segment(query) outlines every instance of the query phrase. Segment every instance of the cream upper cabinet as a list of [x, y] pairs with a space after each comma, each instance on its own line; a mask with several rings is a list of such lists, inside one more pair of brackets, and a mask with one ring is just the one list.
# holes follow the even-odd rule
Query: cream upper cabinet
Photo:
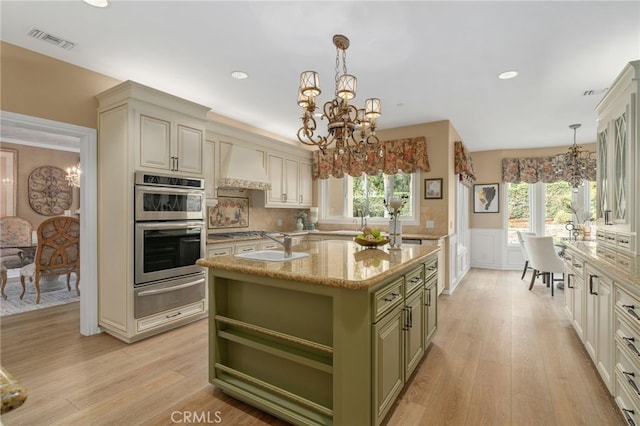
[[[638, 146], [638, 123], [640, 119], [640, 100], [638, 99], [640, 82], [640, 61], [635, 61], [628, 64], [596, 107], [598, 118], [597, 140], [598, 148], [598, 201], [597, 206], [598, 228], [619, 232], [627, 232], [635, 234], [640, 226], [640, 197], [638, 197], [638, 164], [640, 157]], [[605, 225], [605, 211], [610, 221]], [[636, 247], [630, 249], [635, 252]]]
[[216, 198], [216, 194], [217, 162], [217, 142], [207, 139], [204, 144], [203, 155], [203, 171], [205, 182], [205, 194], [206, 198]]
[[267, 156], [267, 171], [272, 188], [266, 193], [265, 202], [265, 207], [280, 207], [301, 208], [310, 207], [312, 204], [312, 191], [311, 164], [310, 160], [303, 159], [279, 153], [269, 153]]
[[203, 177], [204, 123], [167, 111], [162, 111], [158, 108], [154, 108], [149, 112], [144, 112], [144, 106], [140, 106], [136, 114], [139, 127], [139, 149], [138, 168], [142, 170], [159, 170], [173, 172], [178, 172]]

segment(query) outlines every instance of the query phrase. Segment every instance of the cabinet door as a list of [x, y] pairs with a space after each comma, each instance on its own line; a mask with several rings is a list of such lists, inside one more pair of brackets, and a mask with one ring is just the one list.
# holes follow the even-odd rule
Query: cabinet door
[[613, 204], [614, 218], [616, 223], [628, 223], [627, 209], [628, 197], [628, 168], [629, 152], [628, 148], [627, 113], [625, 112], [613, 121], [614, 128], [613, 137], [613, 160], [614, 164], [613, 171]]
[[311, 163], [304, 161], [300, 161], [299, 166], [299, 189], [300, 205], [303, 207], [308, 207], [312, 206], [312, 167]]
[[291, 159], [285, 159], [284, 162], [285, 167], [284, 176], [284, 182], [285, 188], [284, 192], [285, 196], [285, 202], [288, 204], [300, 205], [300, 200], [298, 190], [299, 184], [299, 180], [298, 161]]
[[425, 336], [425, 349], [433, 337], [437, 328], [437, 302], [438, 298], [437, 281], [431, 282], [425, 289], [425, 301], [424, 301], [426, 309], [425, 318], [425, 328], [424, 332]]
[[574, 286], [575, 276], [572, 270], [566, 268], [564, 276], [564, 309], [566, 313], [570, 320], [573, 320], [574, 314], [574, 296], [575, 298], [574, 290]]
[[583, 341], [588, 353], [595, 364], [597, 362], [596, 355], [597, 323], [598, 320], [597, 315], [598, 294], [595, 290], [595, 276], [592, 271], [588, 271], [587, 276], [587, 286], [585, 294], [585, 320], [584, 337]]
[[584, 313], [585, 285], [583, 277], [576, 274], [572, 280], [574, 287], [573, 323], [573, 326], [582, 342], [584, 340], [584, 330], [585, 320]]
[[201, 175], [203, 171], [202, 159], [203, 147], [203, 134], [202, 130], [178, 124], [177, 127], [177, 142], [176, 151], [174, 157], [176, 157], [174, 168], [178, 171]]
[[601, 376], [610, 391], [612, 391], [613, 371], [613, 349], [614, 345], [613, 326], [613, 282], [605, 276], [598, 275], [596, 288], [597, 296], [597, 333], [596, 340], [597, 344], [596, 349], [597, 360], [596, 365]]
[[173, 162], [171, 152], [171, 122], [146, 115], [139, 115], [140, 133], [140, 144], [139, 148], [140, 162], [139, 166], [155, 169], [171, 170], [173, 166]]
[[203, 157], [203, 172], [205, 180], [205, 194], [206, 198], [216, 198], [216, 142], [208, 140], [204, 142]]
[[604, 212], [610, 209], [609, 190], [608, 165], [609, 158], [608, 153], [609, 148], [608, 137], [608, 128], [604, 127], [597, 135], [597, 210], [597, 219], [600, 221], [604, 221], [605, 216]]
[[373, 364], [374, 368], [373, 389], [376, 423], [379, 424], [389, 410], [402, 389], [404, 382], [404, 348], [403, 331], [404, 323], [403, 306], [399, 306], [381, 319], [378, 323], [373, 325], [374, 344], [373, 349]]
[[268, 154], [268, 173], [270, 181], [272, 187], [271, 190], [267, 191], [267, 203], [275, 203], [277, 204], [285, 202], [284, 171], [284, 157]]
[[425, 321], [425, 294], [423, 290], [418, 290], [405, 301], [405, 352], [406, 356], [405, 367], [405, 377], [408, 378], [416, 368], [424, 353], [424, 341], [425, 335], [424, 331]]

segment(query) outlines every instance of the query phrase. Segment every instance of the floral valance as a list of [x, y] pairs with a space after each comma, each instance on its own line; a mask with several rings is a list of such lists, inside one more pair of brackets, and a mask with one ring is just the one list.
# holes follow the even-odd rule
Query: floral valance
[[330, 177], [341, 178], [347, 175], [357, 177], [364, 173], [368, 175], [376, 175], [381, 172], [389, 175], [396, 174], [399, 170], [408, 173], [414, 173], [419, 169], [428, 172], [430, 168], [427, 153], [426, 141], [423, 137], [384, 141], [377, 144], [368, 145], [362, 148], [363, 154], [359, 156], [353, 155], [348, 149], [344, 154], [340, 154], [334, 149], [328, 149], [324, 155], [320, 150], [313, 152], [313, 179], [326, 179]]
[[[548, 183], [562, 181], [568, 181], [571, 179], [565, 174], [569, 173], [568, 168], [564, 168], [564, 173], [557, 172], [557, 164], [556, 157], [552, 156], [546, 157], [520, 158], [504, 158], [502, 161], [502, 182], [518, 183], [522, 182], [527, 183], [534, 183], [539, 182]], [[584, 171], [586, 180], [596, 181], [596, 168], [594, 163]]]
[[468, 150], [461, 141], [456, 141], [454, 144], [454, 173], [460, 175], [460, 182], [467, 186], [471, 186], [475, 180], [475, 176], [471, 156]]

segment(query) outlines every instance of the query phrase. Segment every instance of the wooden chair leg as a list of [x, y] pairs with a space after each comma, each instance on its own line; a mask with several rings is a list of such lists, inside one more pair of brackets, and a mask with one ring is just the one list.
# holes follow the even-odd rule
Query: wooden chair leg
[[526, 272], [528, 268], [528, 261], [525, 261], [525, 263], [522, 274], [521, 279], [521, 280], [524, 279]]
[[67, 280], [67, 286], [69, 292], [71, 290], [70, 283], [70, 277], [71, 273], [70, 272], [66, 274]]
[[2, 271], [1, 278], [1, 285], [0, 292], [4, 300], [7, 300], [7, 296], [5, 292], [5, 288], [7, 281], [7, 275], [6, 271]]
[[538, 271], [534, 269], [533, 268], [533, 272], [530, 283], [529, 290], [531, 290], [533, 286], [538, 273]]
[[36, 291], [36, 304], [39, 304], [40, 300], [40, 287], [39, 283], [40, 277], [38, 273], [37, 271], [34, 280], [34, 284]]
[[24, 296], [26, 289], [25, 281], [25, 277], [21, 275], [20, 280], [22, 288], [22, 292], [20, 296], [21, 301], [22, 300]]
[[550, 274], [550, 279], [549, 277], [551, 288], [551, 295], [553, 298], [554, 294], [554, 274], [552, 271]]
[[78, 296], [80, 296], [79, 285], [80, 279], [80, 275], [79, 271], [76, 271], [76, 291]]

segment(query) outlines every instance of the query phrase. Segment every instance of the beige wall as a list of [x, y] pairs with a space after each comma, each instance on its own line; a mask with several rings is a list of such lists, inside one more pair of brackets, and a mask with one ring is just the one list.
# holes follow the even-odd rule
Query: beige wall
[[[379, 140], [388, 140], [423, 136], [426, 140], [431, 172], [421, 172], [420, 193], [420, 224], [416, 226], [403, 226], [403, 232], [436, 235], [446, 235], [454, 232], [455, 216], [455, 199], [452, 195], [456, 193], [450, 189], [456, 185], [453, 179], [453, 141], [460, 137], [448, 120], [440, 121], [391, 129], [384, 129], [377, 132]], [[442, 199], [424, 199], [424, 180], [428, 178], [442, 178], [445, 191]], [[425, 225], [427, 220], [434, 221], [435, 228], [427, 229]]]
[[[64, 170], [68, 167], [76, 165], [79, 161], [79, 153], [46, 149], [35, 147], [6, 143], [2, 143], [2, 148], [18, 150], [17, 183], [16, 210], [16, 215], [29, 220], [32, 224], [35, 230], [40, 223], [50, 217], [41, 215], [34, 211], [29, 204], [28, 195], [28, 178], [30, 174], [36, 167], [45, 166], [55, 166]], [[72, 194], [73, 199], [70, 211], [75, 212], [79, 207], [79, 190], [73, 187]]]
[[[519, 149], [497, 150], [473, 152], [471, 153], [476, 179], [476, 184], [500, 183], [500, 214], [470, 214], [470, 228], [503, 228], [503, 224], [504, 200], [505, 200], [504, 185], [502, 182], [502, 158], [518, 158], [552, 156], [558, 154], [567, 152], [569, 145], [561, 147], [544, 148], [536, 149]], [[585, 149], [591, 151], [596, 151], [596, 142], [580, 145]], [[470, 201], [471, 211], [473, 211], [472, 200]]]

